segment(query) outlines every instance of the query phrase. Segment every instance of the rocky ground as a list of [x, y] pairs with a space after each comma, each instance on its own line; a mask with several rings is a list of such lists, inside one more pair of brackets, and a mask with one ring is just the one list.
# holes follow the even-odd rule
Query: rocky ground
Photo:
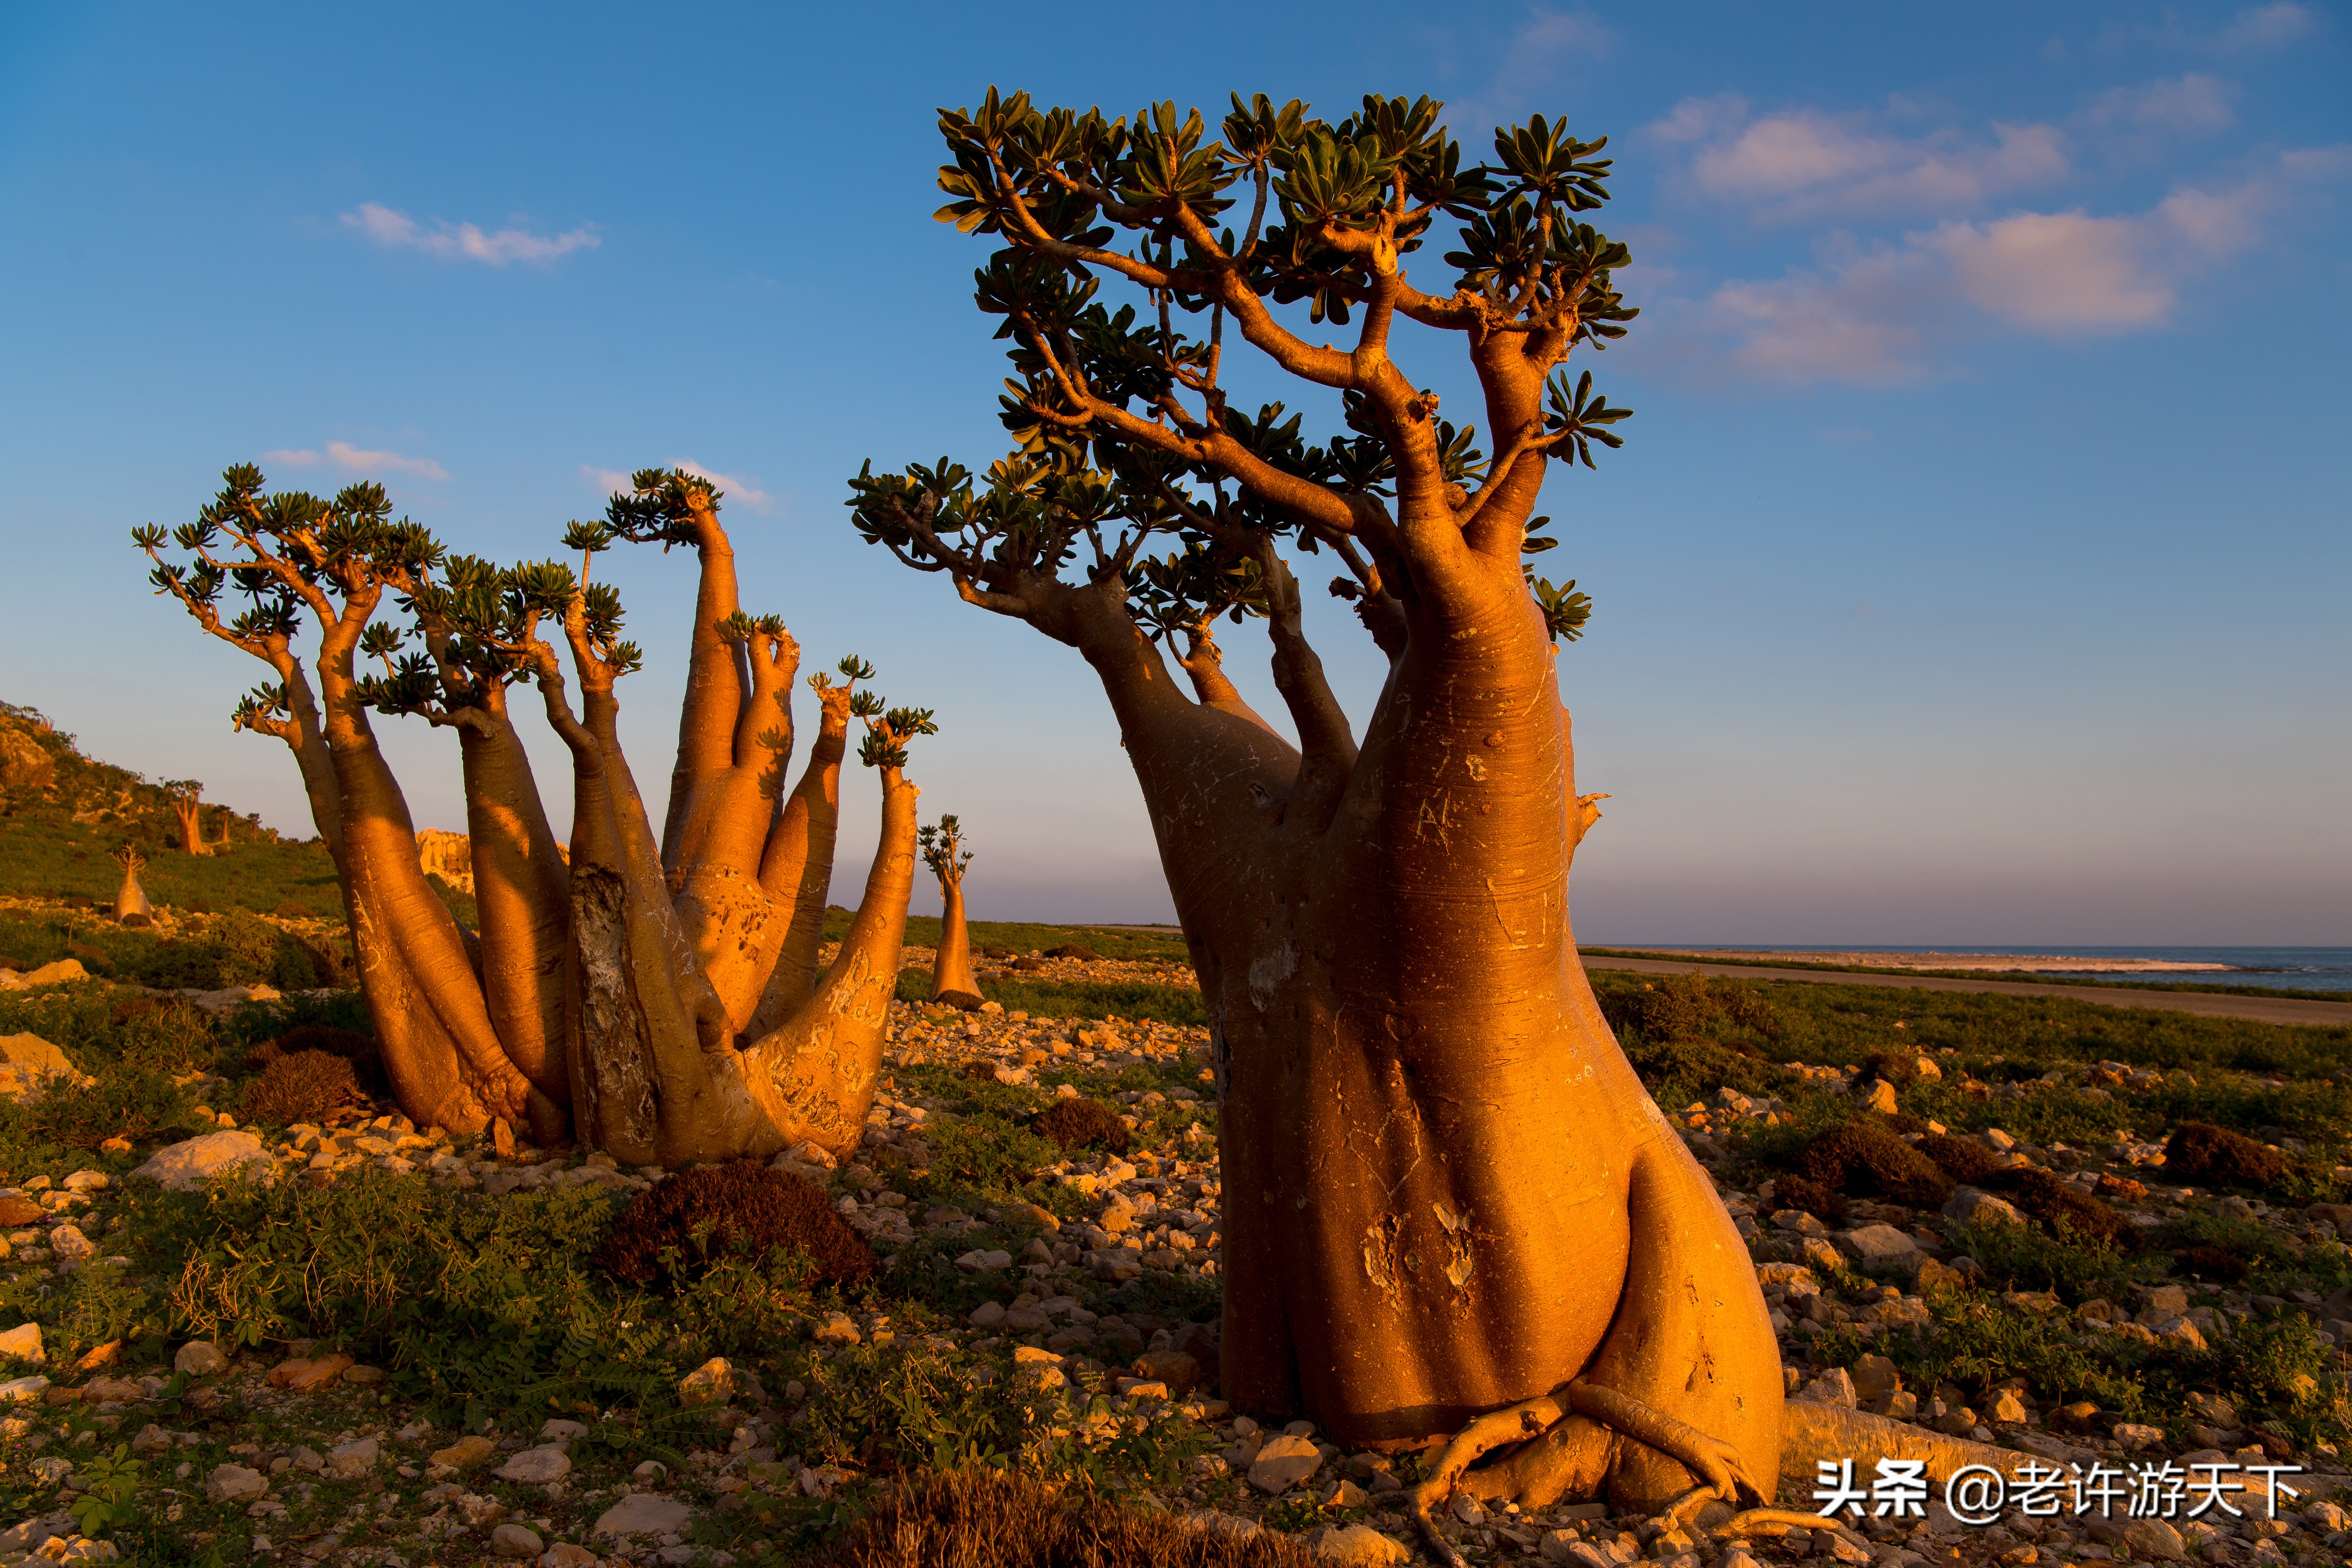
[[[52, 1362], [35, 1322], [0, 1331], [0, 1479], [26, 1506], [0, 1538], [0, 1566], [29, 1558], [112, 1561], [108, 1520], [152, 1511], [215, 1561], [416, 1565], [478, 1562], [728, 1563], [789, 1559], [793, 1527], [865, 1483], [860, 1462], [835, 1438], [844, 1380], [918, 1358], [1029, 1402], [1038, 1441], [1100, 1473], [1128, 1503], [1166, 1509], [1210, 1530], [1299, 1534], [1337, 1563], [1425, 1560], [1404, 1506], [1416, 1458], [1341, 1451], [1303, 1421], [1272, 1431], [1213, 1395], [1221, 1193], [1205, 1029], [1125, 1019], [1034, 1018], [991, 1005], [978, 1013], [901, 1006], [884, 1083], [857, 1154], [838, 1165], [806, 1147], [776, 1162], [823, 1186], [845, 1221], [887, 1258], [934, 1258], [950, 1285], [904, 1303], [870, 1292], [805, 1314], [799, 1339], [758, 1370], [708, 1358], [677, 1384], [678, 1420], [657, 1444], [619, 1410], [569, 1409], [541, 1419], [431, 1426], [381, 1370], [312, 1342], [168, 1345], [170, 1366], [131, 1367], [121, 1343]], [[1721, 1092], [1671, 1113], [1749, 1240], [1795, 1398], [1843, 1404], [2007, 1447], [2056, 1466], [2299, 1462], [2309, 1470], [2274, 1519], [2259, 1498], [2171, 1521], [2010, 1511], [1992, 1528], [1963, 1528], [1933, 1501], [1923, 1519], [1858, 1519], [1838, 1531], [1778, 1527], [1735, 1542], [1584, 1504], [1526, 1515], [1457, 1503], [1443, 1528], [1471, 1560], [1738, 1568], [1750, 1562], [2034, 1563], [2109, 1559], [2342, 1563], [2352, 1548], [2336, 1497], [2352, 1484], [2333, 1445], [2253, 1426], [2223, 1394], [2199, 1394], [2161, 1426], [2053, 1399], [2022, 1373], [1906, 1387], [1898, 1363], [1971, 1313], [2053, 1342], [2205, 1349], [2264, 1314], [2301, 1311], [2327, 1343], [2352, 1343], [2352, 1292], [2265, 1295], [2223, 1284], [2141, 1281], [2105, 1300], [1984, 1289], [1986, 1238], [2031, 1227], [2007, 1199], [1970, 1186], [1933, 1210], [1856, 1199], [1835, 1225], [1777, 1200], [1784, 1181], [1746, 1154], [1809, 1094], [1895, 1100], [1895, 1089], [1837, 1067], [1789, 1064], [1790, 1097]], [[110, 1246], [142, 1183], [201, 1187], [236, 1171], [274, 1181], [331, 1184], [367, 1173], [477, 1194], [472, 1203], [575, 1185], [633, 1194], [666, 1178], [659, 1171], [417, 1131], [384, 1104], [287, 1129], [236, 1126], [225, 1079], [202, 1079], [214, 1130], [156, 1151], [127, 1175], [86, 1165], [0, 1187], [6, 1283], [41, 1292], [74, 1275], [134, 1268]], [[2165, 1181], [2162, 1145], [2123, 1136], [2097, 1148], [2033, 1145], [1994, 1122], [1969, 1135], [2000, 1169], [2042, 1169], [2150, 1231], [2196, 1213], [2264, 1227], [2295, 1252], [2339, 1257], [2352, 1208], [2286, 1208]], [[1113, 1105], [1136, 1140], [1124, 1156], [1078, 1151], [1043, 1168], [1022, 1202], [927, 1203], [935, 1167], [964, 1156], [990, 1106], [1086, 1095]], [[1014, 973], [1046, 979], [1176, 981], [1175, 966], [1036, 956]], [[2033, 1087], [1950, 1083], [1993, 1112]], [[2084, 1080], [2128, 1087], [2137, 1068], [2084, 1063]], [[2331, 1352], [2324, 1395], [2340, 1396], [2344, 1360]], [[1801, 1502], [1812, 1478], [1790, 1478], [1784, 1499]]]

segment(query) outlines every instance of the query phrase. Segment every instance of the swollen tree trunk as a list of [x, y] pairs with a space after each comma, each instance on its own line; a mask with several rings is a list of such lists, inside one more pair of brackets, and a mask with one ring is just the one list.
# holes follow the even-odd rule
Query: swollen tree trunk
[[[1412, 1444], [1582, 1376], [1601, 1379], [1737, 1447], [1767, 1484], [1777, 1464], [1780, 1385], [1777, 1352], [1743, 1245], [1707, 1181], [1633, 1075], [1601, 1016], [1575, 953], [1565, 899], [1577, 805], [1568, 735], [1546, 630], [1512, 567], [1472, 562], [1444, 608], [1424, 596], [1409, 606], [1410, 637], [1360, 751], [1302, 695], [1304, 755], [1245, 716], [1182, 696], [1110, 588], [1079, 588], [1054, 629], [1077, 643], [1104, 681], [1143, 793], [1209, 1011], [1220, 1095], [1225, 1226], [1223, 1393], [1242, 1409], [1308, 1415], [1341, 1444]], [[1660, 1500], [1691, 1484], [1678, 1462], [1637, 1447], [1612, 1462], [1611, 1495]]]
[[204, 839], [201, 823], [201, 795], [193, 789], [173, 792], [171, 799], [183, 851], [193, 856], [207, 856], [213, 853], [213, 847]]
[[135, 918], [142, 921], [152, 921], [153, 909], [139, 880], [138, 870], [143, 862], [135, 850], [129, 850], [116, 857], [123, 868], [123, 877], [114, 902], [114, 919], [121, 923]]
[[844, 757], [851, 692], [845, 685], [821, 687], [822, 724], [802, 780], [784, 805], [763, 857], [760, 880], [773, 898], [793, 898], [792, 921], [752, 1023], [752, 1033], [765, 1034], [806, 1004], [815, 982], [838, 835], [840, 765]]
[[404, 1110], [420, 1123], [471, 1135], [496, 1120], [560, 1131], [561, 1108], [532, 1104], [538, 1091], [505, 1053], [466, 935], [425, 878], [404, 796], [383, 758], [355, 683], [352, 655], [378, 594], [354, 595], [328, 633], [319, 659], [326, 745], [334, 773], [343, 851], [341, 870], [362, 981], [386, 1070]]
[[479, 936], [479, 973], [484, 1001], [501, 1050], [534, 1089], [528, 1108], [533, 1138], [543, 1146], [558, 1146], [569, 1134], [570, 1082], [563, 1042], [565, 1021], [564, 990], [569, 953], [570, 872], [549, 824], [527, 753], [509, 718], [504, 690], [494, 687], [484, 698], [478, 721], [458, 725]]
[[[790, 742], [789, 689], [799, 655], [780, 621], [738, 616], [732, 556], [709, 487], [685, 474], [655, 472], [635, 497], [615, 498], [612, 529], [575, 529], [566, 544], [592, 556], [614, 536], [698, 544], [701, 574], [668, 841], [657, 840], [617, 736], [614, 680], [638, 658], [618, 637], [619, 596], [549, 563], [507, 570], [445, 552], [419, 528], [394, 522], [380, 486], [352, 486], [331, 505], [303, 495], [263, 496], [258, 470], [239, 467], [198, 521], [171, 534], [196, 564], [166, 563], [160, 527], [134, 531], [160, 591], [175, 595], [206, 630], [269, 662], [279, 678], [237, 708], [237, 725], [286, 739], [299, 763], [318, 828], [335, 860], [363, 990], [395, 1096], [410, 1117], [463, 1134], [524, 1125], [546, 1146], [579, 1137], [631, 1163], [669, 1164], [765, 1154], [810, 1138], [845, 1150], [862, 1130], [896, 977], [911, 877], [915, 789], [899, 773], [906, 741], [931, 730], [928, 711], [898, 709], [870, 726], [868, 760], [884, 772], [884, 837], [851, 937], [821, 984], [810, 984], [832, 862], [848, 690], [827, 692], [824, 729], [787, 822], [776, 798]], [[458, 924], [425, 877], [410, 813], [371, 727], [370, 710], [421, 715], [458, 733], [479, 934]], [[567, 867], [508, 710], [508, 685], [532, 679], [572, 761], [576, 841]], [[216, 604], [233, 572], [270, 585], [255, 610], [224, 623]], [[582, 680], [582, 712], [572, 715], [560, 661], [535, 628], [560, 622]], [[389, 593], [415, 617], [428, 654], [401, 654], [408, 632], [370, 623]], [[291, 640], [307, 620], [318, 626], [317, 697]], [[772, 997], [769, 982], [789, 939], [800, 944], [797, 973]], [[225, 533], [247, 552], [226, 566], [212, 553]], [[192, 789], [183, 803], [183, 828], [197, 842]], [[383, 661], [382, 675], [358, 676], [360, 653]]]
[[961, 875], [943, 874], [939, 878], [943, 906], [941, 931], [936, 952], [929, 1001], [969, 1008], [978, 1007], [982, 1000], [972, 969]]
[[771, 1154], [809, 1140], [839, 1152], [856, 1144], [874, 1090], [912, 881], [916, 789], [893, 768], [884, 768], [883, 832], [863, 902], [833, 966], [810, 997], [782, 1023], [756, 1037], [738, 1036], [717, 993], [703, 977], [667, 898], [644, 811], [617, 748], [611, 696], [591, 685], [583, 695], [589, 746], [576, 742], [572, 920], [578, 955], [578, 1029], [571, 1055], [575, 1111], [583, 1139], [625, 1163], [663, 1164]]

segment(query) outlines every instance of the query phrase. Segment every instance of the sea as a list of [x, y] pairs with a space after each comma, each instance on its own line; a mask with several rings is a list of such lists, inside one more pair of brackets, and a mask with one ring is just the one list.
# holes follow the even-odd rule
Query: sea
[[2075, 977], [2150, 986], [2172, 984], [2239, 984], [2293, 990], [2352, 992], [2352, 947], [2142, 946], [2086, 946], [2075, 944], [2014, 946], [1947, 943], [1895, 945], [1851, 944], [1794, 947], [1751, 944], [1674, 944], [1684, 951], [1730, 951], [1781, 953], [1795, 961], [1816, 952], [1857, 952], [2012, 954], [2026, 958], [2048, 955], [2089, 959], [2138, 959], [2229, 965], [2228, 969], [2189, 972], [2127, 973], [2036, 969], [2036, 976]]

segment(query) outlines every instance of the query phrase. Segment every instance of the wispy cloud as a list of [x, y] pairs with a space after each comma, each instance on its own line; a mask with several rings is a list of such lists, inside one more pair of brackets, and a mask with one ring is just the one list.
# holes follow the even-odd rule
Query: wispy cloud
[[262, 453], [263, 461], [278, 466], [299, 468], [331, 467], [343, 471], [366, 475], [404, 473], [432, 480], [446, 480], [451, 477], [438, 462], [427, 458], [410, 457], [392, 450], [371, 450], [359, 448], [345, 441], [329, 442], [323, 453], [311, 449], [281, 449]]
[[2084, 114], [2084, 122], [2102, 131], [2122, 129], [2188, 132], [2221, 130], [2234, 122], [2238, 85], [2210, 75], [2189, 73], [2177, 78], [2158, 79], [2137, 87], [2114, 89], [2097, 98]]
[[2241, 12], [2221, 30], [2217, 41], [2227, 49], [2261, 49], [2280, 47], [2317, 31], [2319, 19], [2309, 7], [2292, 0], [2281, 0]]
[[1491, 156], [1491, 131], [1536, 111], [1556, 116], [1570, 105], [1560, 101], [1576, 60], [1606, 58], [1616, 47], [1619, 37], [1599, 17], [1588, 12], [1561, 12], [1538, 7], [1529, 12], [1507, 44], [1494, 51], [1495, 69], [1483, 89], [1449, 101], [1445, 117], [1447, 127], [1471, 158]]
[[[709, 480], [719, 489], [723, 504], [732, 504], [761, 514], [774, 510], [777, 499], [751, 481], [709, 468], [690, 458], [674, 459], [667, 465]], [[601, 495], [631, 490], [633, 475], [583, 463], [579, 472]]]
[[446, 259], [467, 259], [502, 268], [514, 260], [545, 264], [577, 249], [595, 249], [602, 242], [591, 225], [558, 235], [541, 236], [515, 226], [488, 233], [471, 222], [453, 225], [437, 217], [429, 230], [405, 213], [374, 203], [364, 203], [354, 212], [341, 215], [341, 223], [387, 248], [408, 248]]
[[1832, 241], [1821, 264], [1772, 279], [1726, 281], [1705, 300], [1668, 308], [1683, 333], [1715, 342], [1722, 362], [1748, 377], [1773, 381], [1881, 384], [1925, 377], [1936, 354], [1969, 331], [2002, 327], [2050, 339], [2075, 339], [2157, 329], [2174, 321], [2185, 292], [2217, 264], [2261, 241], [2264, 222], [2318, 184], [2352, 176], [2352, 145], [2294, 150], [2233, 183], [2179, 186], [2146, 213], [2103, 216], [2083, 210], [2018, 212], [1990, 221], [1950, 220], [1877, 246]]
[[2064, 133], [2050, 123], [1993, 124], [1989, 138], [1970, 138], [1948, 129], [1919, 137], [1896, 136], [1876, 127], [1873, 116], [1803, 109], [1757, 116], [1744, 98], [1685, 99], [1666, 119], [1648, 128], [1660, 140], [1690, 145], [1690, 177], [1708, 195], [1741, 204], [1759, 215], [1788, 218], [1830, 214], [1952, 213], [1974, 210], [1993, 196], [2060, 179], [2071, 172]]

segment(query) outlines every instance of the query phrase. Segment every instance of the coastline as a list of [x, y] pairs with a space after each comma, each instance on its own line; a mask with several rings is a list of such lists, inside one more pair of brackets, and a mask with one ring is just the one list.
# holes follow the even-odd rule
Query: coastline
[[1796, 961], [1840, 967], [2021, 973], [2229, 973], [2248, 972], [2240, 966], [2218, 962], [2189, 962], [2141, 958], [2090, 957], [2053, 954], [1953, 953], [1927, 951], [1904, 952], [1774, 948], [1734, 949], [1727, 948], [1631, 947], [1612, 944], [1612, 951], [1669, 957], [1685, 957], [1718, 963]]

